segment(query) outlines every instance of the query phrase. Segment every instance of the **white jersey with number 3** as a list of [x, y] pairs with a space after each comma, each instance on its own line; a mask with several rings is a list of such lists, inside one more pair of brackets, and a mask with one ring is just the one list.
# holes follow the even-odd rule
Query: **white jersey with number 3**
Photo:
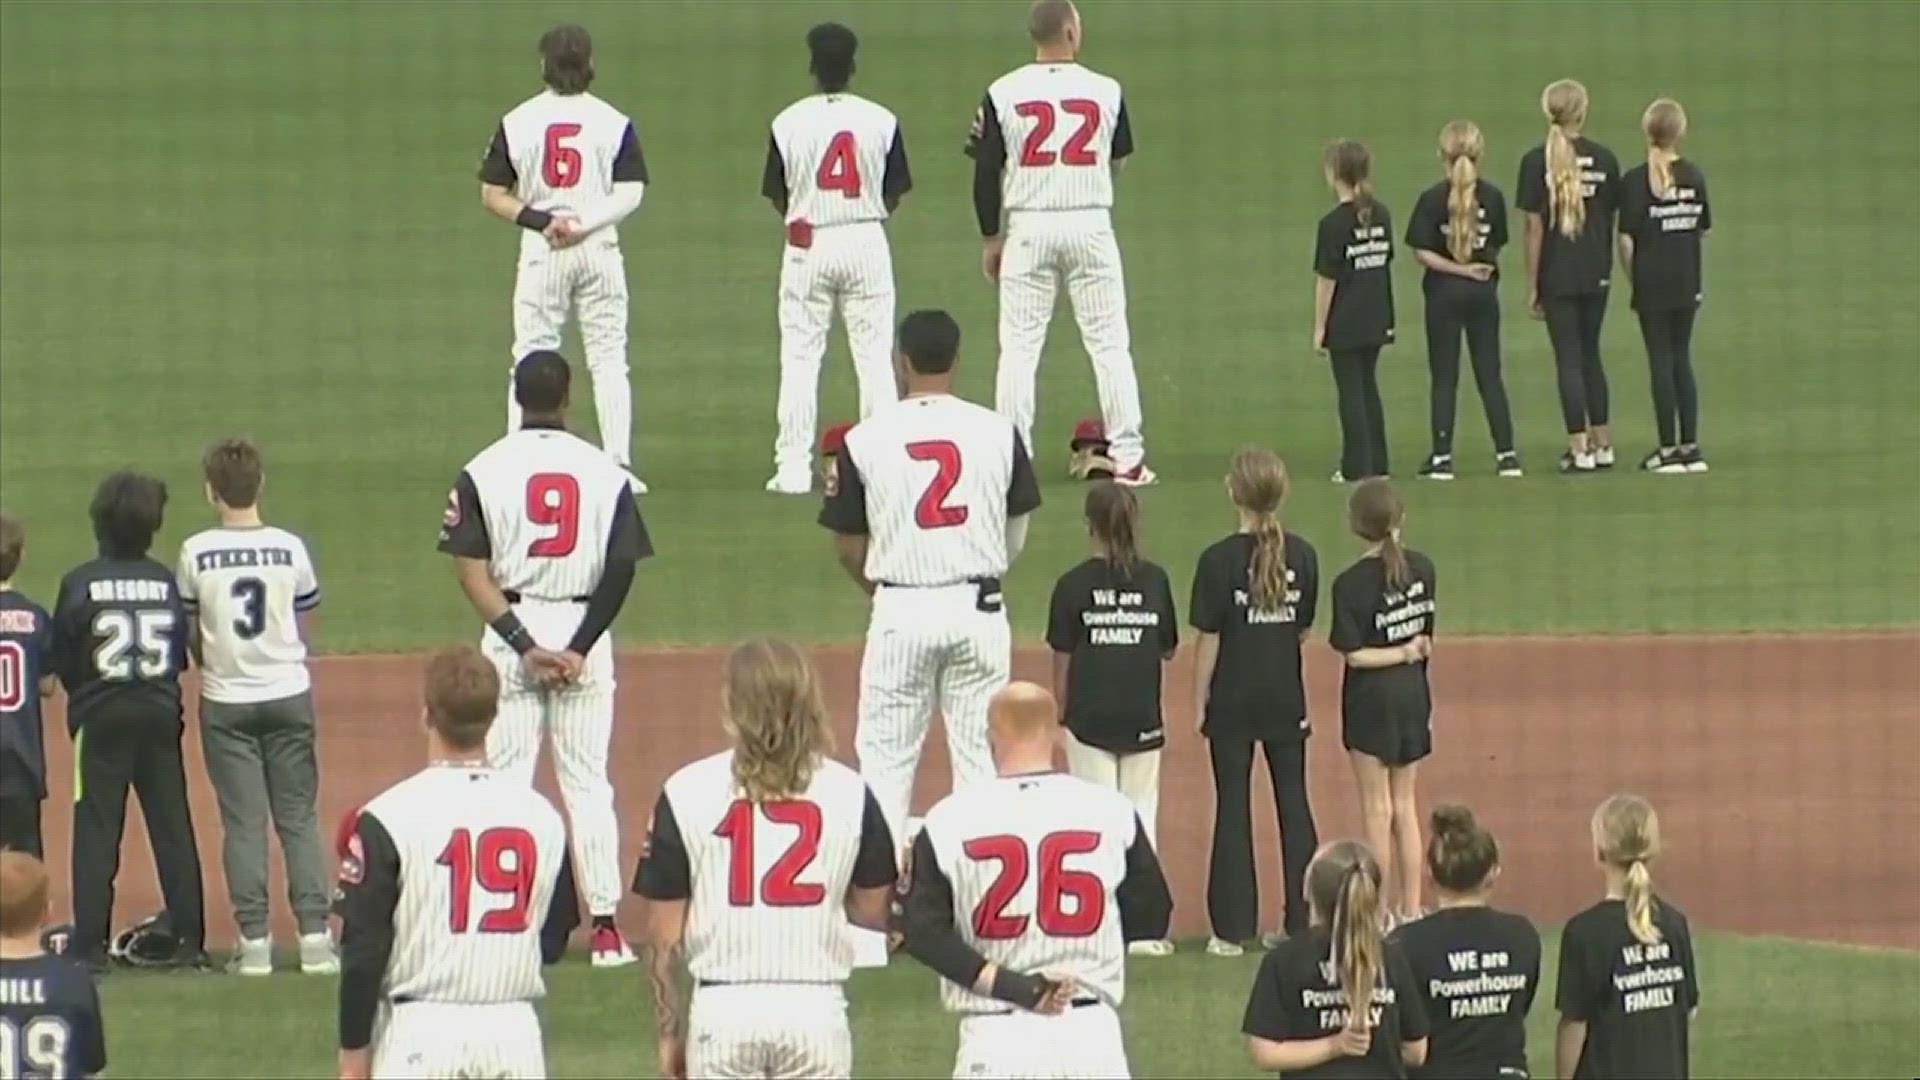
[[781, 159], [789, 194], [786, 215], [787, 221], [806, 220], [819, 227], [886, 220], [885, 189], [889, 158], [901, 136], [899, 121], [890, 109], [851, 93], [811, 95], [787, 107], [772, 121], [772, 141]]
[[[484, 522], [493, 579], [504, 590], [539, 599], [561, 601], [590, 594], [602, 576], [619, 505], [628, 491], [629, 475], [602, 450], [562, 429], [522, 428], [498, 440], [473, 458], [463, 473], [462, 483], [470, 483]], [[450, 497], [443, 534], [458, 528], [465, 513], [459, 486]]]
[[1003, 189], [1005, 207], [1008, 211], [1109, 209], [1114, 204], [1113, 162], [1132, 153], [1131, 130], [1120, 85], [1116, 80], [1071, 62], [1027, 64], [992, 83], [975, 119], [974, 144], [982, 142], [985, 125], [996, 125], [1005, 153]]

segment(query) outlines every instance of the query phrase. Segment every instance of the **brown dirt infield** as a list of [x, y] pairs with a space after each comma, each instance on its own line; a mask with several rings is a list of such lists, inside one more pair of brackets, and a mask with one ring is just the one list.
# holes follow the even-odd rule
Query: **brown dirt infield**
[[[1788, 638], [1455, 639], [1443, 641], [1434, 665], [1437, 749], [1419, 778], [1422, 804], [1458, 800], [1474, 806], [1500, 837], [1506, 861], [1501, 902], [1547, 922], [1559, 922], [1591, 899], [1597, 886], [1586, 838], [1587, 816], [1614, 789], [1642, 792], [1660, 808], [1668, 847], [1656, 879], [1700, 926], [1920, 950], [1920, 637], [1895, 634]], [[623, 654], [613, 770], [629, 864], [658, 788], [670, 770], [725, 743], [715, 721], [718, 652], [676, 649]], [[327, 657], [315, 666], [322, 729], [323, 823], [329, 828], [354, 806], [420, 766], [424, 751], [417, 725], [418, 657]], [[1182, 662], [1169, 683], [1171, 743], [1163, 771], [1161, 850], [1175, 888], [1177, 933], [1205, 934], [1203, 891], [1211, 825], [1211, 792], [1205, 753], [1186, 706], [1190, 677]], [[1322, 837], [1357, 832], [1351, 781], [1339, 738], [1337, 664], [1324, 646], [1311, 646], [1309, 695], [1315, 709], [1309, 781]], [[234, 934], [220, 869], [218, 815], [191, 726], [186, 739], [213, 945], [229, 943]], [[143, 824], [130, 813], [115, 926], [160, 908]], [[49, 739], [56, 793], [46, 808], [47, 843], [63, 911], [71, 811], [65, 800], [70, 745], [58, 736]], [[834, 646], [816, 650], [849, 759], [859, 650]], [[1277, 849], [1274, 821], [1255, 810], [1267, 925], [1277, 924]], [[916, 806], [923, 807], [947, 788], [946, 754], [938, 733], [929, 739]], [[1044, 680], [1048, 657], [1030, 649], [1015, 659], [1018, 676]], [[291, 934], [290, 919], [280, 911], [276, 932]]]

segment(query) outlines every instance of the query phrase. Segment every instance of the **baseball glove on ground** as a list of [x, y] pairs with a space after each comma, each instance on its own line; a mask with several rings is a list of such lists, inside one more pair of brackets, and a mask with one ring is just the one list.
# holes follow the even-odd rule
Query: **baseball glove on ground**
[[1108, 454], [1109, 444], [1100, 421], [1089, 419], [1077, 424], [1070, 445], [1069, 473], [1073, 479], [1085, 481], [1113, 478], [1118, 471]]

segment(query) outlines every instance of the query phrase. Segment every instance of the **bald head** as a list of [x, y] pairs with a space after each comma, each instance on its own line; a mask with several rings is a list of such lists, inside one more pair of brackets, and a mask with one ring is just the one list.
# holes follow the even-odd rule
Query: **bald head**
[[1078, 23], [1078, 15], [1072, 0], [1035, 0], [1030, 10], [1029, 23], [1030, 34], [1035, 44], [1042, 47], [1068, 45], [1069, 30]]
[[1054, 697], [1047, 689], [1030, 682], [1014, 681], [996, 693], [990, 701], [988, 710], [990, 739], [996, 762], [1002, 772], [1022, 772], [1049, 768], [1058, 725], [1058, 712]]

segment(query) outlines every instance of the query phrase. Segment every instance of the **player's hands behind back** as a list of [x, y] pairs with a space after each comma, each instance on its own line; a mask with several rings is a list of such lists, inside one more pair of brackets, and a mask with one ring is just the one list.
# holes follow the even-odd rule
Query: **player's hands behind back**
[[555, 215], [542, 233], [553, 249], [562, 249], [573, 246], [587, 235], [579, 229], [579, 224], [576, 219]]
[[578, 677], [578, 669], [570, 665], [566, 657], [573, 654], [556, 652], [537, 646], [521, 655], [522, 671], [528, 680], [541, 687], [550, 688], [566, 685]]

